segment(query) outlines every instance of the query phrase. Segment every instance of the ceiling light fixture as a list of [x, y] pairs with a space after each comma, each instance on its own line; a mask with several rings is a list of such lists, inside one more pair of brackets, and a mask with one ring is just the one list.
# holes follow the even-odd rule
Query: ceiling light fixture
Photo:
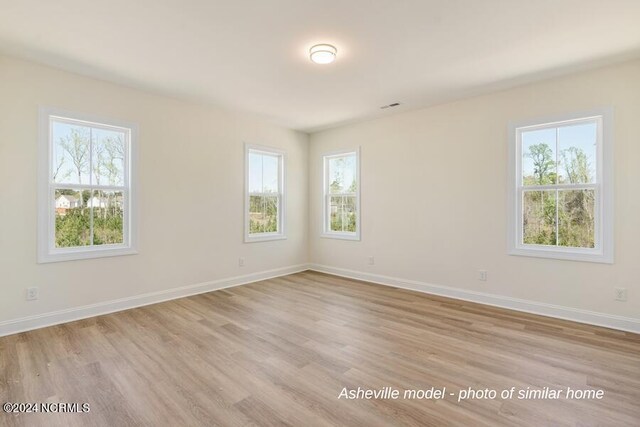
[[310, 55], [310, 60], [317, 64], [328, 64], [333, 62], [336, 58], [337, 50], [334, 46], [327, 44], [318, 44], [311, 47], [309, 51]]

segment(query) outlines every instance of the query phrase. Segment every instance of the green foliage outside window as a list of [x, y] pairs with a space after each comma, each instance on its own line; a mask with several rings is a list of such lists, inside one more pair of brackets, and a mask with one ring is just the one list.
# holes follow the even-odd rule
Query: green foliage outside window
[[74, 247], [90, 245], [90, 210], [86, 208], [69, 209], [65, 215], [56, 215], [55, 228], [55, 233], [56, 247]]
[[[591, 189], [565, 189], [538, 191], [532, 187], [531, 191], [525, 191], [523, 197], [523, 243], [530, 244], [591, 248], [595, 247], [595, 191]], [[553, 157], [553, 150], [546, 144], [542, 143], [531, 146], [524, 156], [531, 159], [533, 164], [533, 174], [522, 178], [525, 186], [560, 184], [593, 183], [588, 157], [581, 148], [573, 147], [560, 151], [558, 164]]]
[[356, 200], [355, 196], [332, 196], [330, 209], [331, 209], [330, 221], [331, 231], [346, 232], [356, 232]]
[[[356, 199], [357, 185], [354, 159], [349, 157], [339, 157], [330, 160], [330, 172], [331, 180], [329, 184], [330, 202], [330, 231], [356, 233], [357, 212], [356, 211]], [[351, 182], [349, 185], [347, 175], [349, 171]]]
[[251, 234], [260, 233], [273, 233], [278, 232], [278, 200], [277, 196], [250, 196], [249, 201], [249, 230]]
[[[90, 207], [90, 191], [77, 191], [66, 189], [56, 191], [56, 200], [61, 196], [68, 196], [79, 206], [67, 208], [57, 208], [55, 218], [55, 245], [60, 248], [86, 246], [91, 245], [120, 244], [124, 242], [123, 233], [123, 211], [121, 207], [122, 199], [121, 193], [112, 193], [96, 192], [94, 201], [100, 203], [100, 207]], [[93, 235], [90, 233], [93, 228]]]

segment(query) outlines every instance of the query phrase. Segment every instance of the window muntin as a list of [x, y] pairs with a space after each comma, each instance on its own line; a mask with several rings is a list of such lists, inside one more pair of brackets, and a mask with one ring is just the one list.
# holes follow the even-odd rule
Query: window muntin
[[515, 229], [510, 236], [510, 252], [514, 254], [602, 262], [612, 262], [611, 209], [610, 203], [611, 195], [610, 170], [604, 167], [610, 162], [610, 138], [605, 141], [604, 127], [610, 122], [606, 113], [590, 115], [568, 117], [567, 119], [512, 127], [515, 158], [512, 168], [512, 178], [515, 182], [515, 212], [511, 213]]
[[246, 146], [246, 188], [245, 229], [245, 242], [261, 241], [285, 238], [284, 229], [284, 213], [283, 209], [284, 191], [284, 152], [263, 147]]
[[42, 109], [41, 114], [42, 131], [41, 142], [41, 186], [40, 199], [39, 262], [48, 262], [128, 254], [135, 252], [131, 230], [132, 214], [130, 168], [134, 127], [101, 120], [88, 119], [83, 115]]
[[327, 237], [333, 237], [351, 239], [359, 239], [360, 234], [359, 225], [359, 157], [357, 151], [351, 151], [324, 155], [324, 203], [323, 235]]

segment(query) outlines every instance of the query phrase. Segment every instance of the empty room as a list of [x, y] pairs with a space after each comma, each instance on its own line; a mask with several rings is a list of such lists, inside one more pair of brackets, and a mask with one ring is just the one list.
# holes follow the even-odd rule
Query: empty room
[[640, 426], [640, 126], [640, 0], [282, 0], [0, 1], [0, 426]]

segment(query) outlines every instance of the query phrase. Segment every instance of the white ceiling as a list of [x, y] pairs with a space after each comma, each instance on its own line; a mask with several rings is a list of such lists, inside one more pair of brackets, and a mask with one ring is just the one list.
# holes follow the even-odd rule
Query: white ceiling
[[[640, 0], [212, 0], [0, 0], [0, 51], [94, 77], [197, 100], [230, 109], [253, 113], [289, 127], [309, 132], [398, 111], [426, 106], [593, 66], [640, 56]], [[338, 61], [325, 67], [308, 61], [308, 47], [324, 41], [338, 47]], [[394, 109], [380, 110], [380, 106], [394, 102], [404, 104]]]

